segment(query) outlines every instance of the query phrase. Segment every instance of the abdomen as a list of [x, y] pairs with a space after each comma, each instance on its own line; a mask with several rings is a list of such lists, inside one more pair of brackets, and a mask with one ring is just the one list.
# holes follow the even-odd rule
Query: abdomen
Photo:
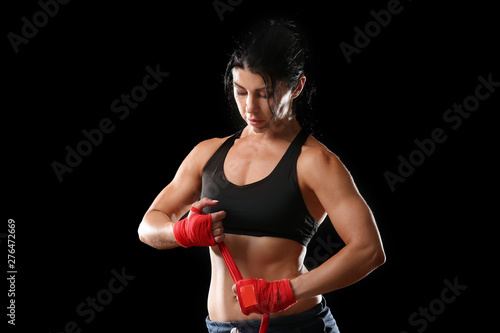
[[[306, 252], [306, 248], [297, 242], [287, 239], [268, 237], [257, 237], [241, 235], [226, 234], [225, 242], [244, 278], [257, 278], [272, 281], [284, 279], [291, 279], [307, 272], [303, 262]], [[212, 268], [212, 273], [208, 303], [208, 308], [210, 319], [216, 321], [240, 321], [254, 319], [260, 319], [261, 315], [253, 314], [249, 316], [242, 315], [236, 296], [231, 289], [234, 283], [229, 273], [217, 247], [211, 247], [210, 253]], [[289, 309], [285, 311], [271, 315], [271, 317], [285, 316], [303, 312], [313, 307], [320, 302], [320, 296], [300, 301]]]

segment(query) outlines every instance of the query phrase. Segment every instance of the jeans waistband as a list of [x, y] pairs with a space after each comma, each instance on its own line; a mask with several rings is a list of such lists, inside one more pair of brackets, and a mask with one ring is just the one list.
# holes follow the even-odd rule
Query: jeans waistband
[[[288, 326], [297, 324], [297, 326], [309, 320], [322, 316], [329, 311], [328, 307], [326, 305], [326, 301], [323, 296], [320, 303], [314, 307], [304, 312], [284, 317], [272, 318], [270, 320], [270, 326], [275, 326], [286, 325]], [[233, 327], [248, 328], [246, 329], [257, 328], [260, 326], [261, 320], [259, 319], [243, 321], [235, 321], [225, 322], [213, 321], [207, 316], [206, 320], [207, 328], [209, 328], [209, 332], [216, 331], [217, 328], [227, 330], [228, 333]]]

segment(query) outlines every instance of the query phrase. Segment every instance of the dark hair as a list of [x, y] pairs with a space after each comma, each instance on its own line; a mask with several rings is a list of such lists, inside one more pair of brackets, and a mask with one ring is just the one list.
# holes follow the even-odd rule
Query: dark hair
[[[273, 91], [275, 102], [277, 93], [275, 88], [278, 81], [286, 84], [287, 88], [292, 89], [298, 84], [301, 76], [305, 74], [306, 61], [308, 57], [308, 51], [302, 34], [293, 22], [285, 20], [268, 20], [257, 24], [239, 38], [227, 65], [224, 78], [224, 84], [227, 98], [232, 110], [237, 109], [233, 92], [233, 81], [232, 70], [236, 67], [243, 68], [261, 76], [265, 82], [267, 99], [272, 115], [276, 113], [271, 108], [267, 94], [268, 89]], [[303, 127], [306, 123], [311, 126], [310, 120], [303, 112], [310, 104], [314, 88], [309, 78], [300, 96], [293, 101], [293, 112]]]

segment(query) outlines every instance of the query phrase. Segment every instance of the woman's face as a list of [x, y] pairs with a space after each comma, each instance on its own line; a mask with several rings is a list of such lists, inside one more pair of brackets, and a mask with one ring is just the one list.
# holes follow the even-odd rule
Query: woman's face
[[[266, 87], [263, 78], [259, 75], [238, 67], [234, 67], [232, 71], [233, 76], [234, 96], [237, 105], [241, 116], [251, 128], [255, 132], [262, 132], [268, 129], [272, 129], [279, 122], [293, 118], [292, 107], [292, 91], [286, 88], [285, 84], [280, 82], [276, 86], [277, 103], [278, 107], [275, 109], [274, 93], [269, 86], [267, 93], [269, 100], [269, 105], [266, 96]], [[275, 118], [271, 111], [274, 110]]]

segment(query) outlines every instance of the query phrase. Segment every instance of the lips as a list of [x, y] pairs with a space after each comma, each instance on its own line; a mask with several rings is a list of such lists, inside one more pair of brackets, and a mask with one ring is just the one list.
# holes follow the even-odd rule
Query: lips
[[263, 121], [264, 120], [254, 119], [247, 119], [248, 123], [252, 126], [256, 126], [260, 125]]

